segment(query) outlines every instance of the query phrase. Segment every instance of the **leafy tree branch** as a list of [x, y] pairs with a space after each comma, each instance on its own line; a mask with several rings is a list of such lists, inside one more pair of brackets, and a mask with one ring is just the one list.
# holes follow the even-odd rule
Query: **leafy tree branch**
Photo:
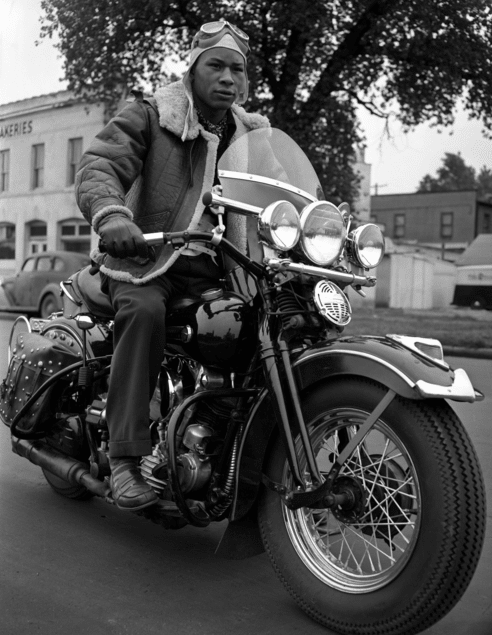
[[457, 102], [461, 100], [470, 117], [481, 120], [486, 134], [492, 134], [492, 10], [490, 0], [208, 0], [43, 0], [42, 37], [57, 35], [69, 88], [89, 101], [101, 101], [114, 107], [133, 86], [140, 86], [150, 91], [171, 78], [176, 67], [169, 63], [186, 60], [192, 35], [202, 23], [221, 18], [228, 19], [249, 33], [252, 52], [248, 69], [252, 89], [248, 108], [268, 115], [273, 123], [292, 135], [313, 161], [326, 193], [334, 199], [352, 200], [357, 185], [353, 170], [356, 146], [365, 140], [355, 115], [361, 104], [378, 117], [387, 117], [394, 112], [406, 130], [423, 123], [446, 127], [453, 122]]

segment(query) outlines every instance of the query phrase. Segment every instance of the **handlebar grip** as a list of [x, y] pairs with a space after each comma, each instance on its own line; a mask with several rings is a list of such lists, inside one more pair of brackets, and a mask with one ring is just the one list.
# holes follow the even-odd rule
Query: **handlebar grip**
[[208, 191], [209, 192], [205, 192], [202, 198], [202, 202], [206, 207], [211, 205], [213, 200], [213, 197], [212, 192]]
[[[154, 248], [152, 245], [148, 245], [148, 258], [153, 262], [157, 261], [156, 260], [156, 253]], [[104, 243], [101, 238], [98, 243], [98, 249], [100, 253], [107, 253], [107, 251], [105, 243]]]

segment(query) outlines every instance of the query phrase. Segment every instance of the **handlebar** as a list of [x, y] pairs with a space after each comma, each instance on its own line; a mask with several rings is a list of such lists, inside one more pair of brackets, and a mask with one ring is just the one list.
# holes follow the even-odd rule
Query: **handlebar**
[[295, 263], [287, 259], [283, 260], [279, 259], [269, 259], [268, 266], [274, 271], [280, 272], [285, 271], [289, 271], [300, 274], [316, 276], [336, 282], [352, 285], [356, 287], [362, 286], [371, 287], [376, 285], [376, 278], [371, 276], [363, 276], [357, 275], [351, 272], [346, 272], [326, 269], [316, 266], [312, 266], [301, 263]]
[[214, 207], [222, 207], [229, 211], [231, 211], [241, 215], [253, 217], [258, 217], [263, 210], [263, 208], [244, 203], [231, 199], [226, 198], [214, 192], [206, 192], [202, 198], [202, 202], [205, 206]]
[[[264, 275], [265, 267], [276, 272], [288, 271], [296, 273], [318, 277], [354, 286], [357, 291], [357, 287], [373, 287], [376, 283], [376, 278], [372, 276], [365, 276], [352, 273], [327, 269], [316, 266], [293, 262], [289, 259], [283, 259], [271, 258], [264, 261], [264, 266], [258, 264], [242, 253], [231, 243], [223, 237], [223, 226], [217, 226], [213, 232], [207, 232], [195, 230], [176, 232], [155, 232], [142, 235], [150, 246], [170, 244], [176, 249], [183, 247], [190, 242], [207, 242], [218, 247], [255, 277]], [[228, 199], [214, 192], [206, 192], [202, 198], [203, 204], [208, 207], [221, 207], [239, 214], [256, 217], [262, 212], [262, 208]], [[99, 250], [104, 253], [106, 246], [99, 240]]]

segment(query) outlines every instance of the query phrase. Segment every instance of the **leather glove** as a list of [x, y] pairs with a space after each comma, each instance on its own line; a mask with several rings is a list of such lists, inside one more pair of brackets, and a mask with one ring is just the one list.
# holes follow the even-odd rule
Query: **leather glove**
[[113, 213], [102, 220], [98, 228], [98, 232], [101, 240], [102, 246], [107, 253], [116, 258], [123, 258], [139, 256], [148, 259], [149, 257], [149, 249], [142, 232], [138, 226], [125, 216], [121, 214]]

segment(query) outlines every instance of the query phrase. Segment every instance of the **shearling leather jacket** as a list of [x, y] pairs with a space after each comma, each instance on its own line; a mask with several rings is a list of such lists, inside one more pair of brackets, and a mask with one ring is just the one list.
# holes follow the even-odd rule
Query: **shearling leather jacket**
[[[219, 141], [218, 137], [206, 131], [195, 116], [183, 140], [188, 102], [182, 82], [178, 81], [159, 89], [151, 100], [136, 99], [116, 115], [98, 135], [82, 158], [75, 189], [78, 204], [84, 216], [97, 232], [100, 221], [111, 213], [124, 213], [145, 232], [190, 230], [197, 227], [204, 210], [201, 200], [204, 193], [212, 189]], [[143, 284], [165, 272], [179, 258], [181, 250], [175, 251], [169, 245], [158, 249], [156, 262], [145, 261], [140, 258], [119, 259], [94, 251], [92, 257], [100, 266], [102, 272], [113, 278], [139, 284]], [[259, 114], [248, 114], [241, 106], [233, 105], [231, 110], [237, 126], [233, 140], [251, 130], [270, 126], [268, 120]], [[235, 215], [228, 224], [228, 238], [239, 247], [246, 245], [246, 219]]]

